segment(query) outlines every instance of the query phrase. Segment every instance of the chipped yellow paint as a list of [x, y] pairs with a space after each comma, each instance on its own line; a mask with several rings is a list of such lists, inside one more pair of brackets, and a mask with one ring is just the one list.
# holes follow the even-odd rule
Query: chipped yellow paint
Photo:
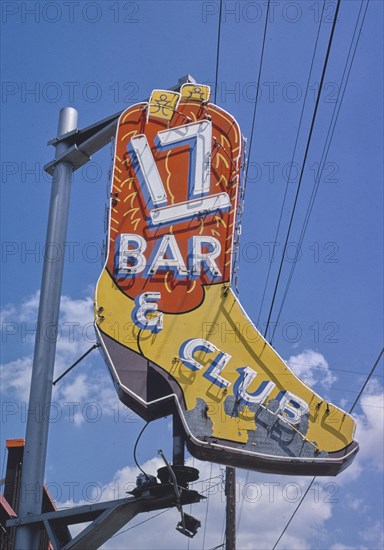
[[[233, 386], [238, 377], [237, 368], [248, 366], [257, 372], [257, 380], [250, 385], [249, 392], [263, 381], [272, 381], [276, 384], [265, 404], [267, 408], [269, 399], [274, 399], [280, 391], [287, 390], [304, 400], [310, 406], [309, 425], [305, 438], [322, 451], [333, 452], [341, 450], [353, 441], [354, 420], [334, 405], [328, 404], [296, 377], [273, 349], [264, 339], [245, 314], [231, 288], [224, 296], [221, 284], [205, 287], [204, 301], [198, 308], [182, 315], [164, 313], [163, 330], [156, 334], [141, 330], [139, 338], [141, 350], [148, 359], [159, 365], [173, 376], [183, 390], [187, 411], [195, 408], [198, 398], [204, 399], [209, 407], [207, 413], [212, 422], [212, 436], [244, 443], [248, 440], [247, 430], [255, 431], [254, 414], [245, 408], [237, 419], [226, 415], [223, 404], [226, 397], [233, 394]], [[105, 270], [98, 283], [97, 307], [104, 306], [103, 319], [96, 322], [102, 331], [132, 349], [138, 352], [136, 339], [132, 339], [131, 315], [135, 302], [121, 292]], [[232, 356], [221, 375], [232, 384], [226, 390], [214, 385], [203, 376], [204, 371], [220, 352], [208, 354], [196, 351], [195, 358], [203, 365], [201, 370], [191, 371], [180, 361], [174, 362], [183, 343], [190, 338], [203, 338], [215, 345], [217, 349]], [[116, 325], [119, 335], [116, 339]]]

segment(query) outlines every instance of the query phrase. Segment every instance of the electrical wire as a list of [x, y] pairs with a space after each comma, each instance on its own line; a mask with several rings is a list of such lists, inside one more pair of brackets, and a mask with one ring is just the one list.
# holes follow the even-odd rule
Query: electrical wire
[[217, 47], [216, 52], [217, 50], [216, 61], [215, 81], [214, 94], [214, 102], [212, 103], [216, 104], [217, 91], [218, 83], [219, 63], [220, 51], [220, 46], [221, 28], [221, 24], [222, 4], [222, 0], [220, 0], [218, 28]]
[[137, 460], [136, 453], [137, 447], [140, 439], [143, 433], [151, 421], [148, 421], [143, 427], [140, 432], [136, 440], [133, 451], [133, 455], [134, 461], [139, 470], [144, 474], [147, 479], [150, 479], [148, 475], [140, 466]]
[[271, 304], [264, 334], [264, 338], [266, 337], [275, 301], [282, 270], [285, 254], [287, 247], [298, 200], [309, 150], [316, 119], [326, 72], [333, 41], [341, 0], [337, 0], [337, 4], [333, 21], [322, 72], [317, 96], [309, 133], [304, 155], [303, 163], [301, 167], [299, 180], [292, 211], [289, 222], [287, 234], [284, 245], [282, 256], [279, 267], [277, 278], [275, 285]]
[[[302, 244], [307, 228], [319, 187], [322, 175], [326, 162], [329, 150], [340, 111], [341, 105], [344, 97], [350, 74], [355, 55], [368, 7], [369, 0], [367, 0], [364, 13], [359, 25], [363, 4], [362, 0], [352, 39], [342, 77], [341, 88], [342, 92], [340, 93], [334, 109], [330, 125], [327, 134], [325, 143], [320, 161], [318, 175], [315, 181], [314, 187], [312, 191], [309, 203], [305, 216], [303, 225], [298, 242], [297, 251], [301, 249]], [[293, 261], [288, 278], [279, 310], [276, 320], [271, 338], [272, 343], [281, 314], [288, 292], [296, 266], [297, 262]], [[352, 52], [354, 41], [356, 41], [353, 53]], [[349, 70], [347, 68], [349, 63]], [[345, 82], [343, 86], [344, 78]]]
[[259, 67], [254, 108], [251, 128], [250, 137], [250, 141], [248, 158], [246, 162], [245, 174], [244, 181], [244, 187], [242, 200], [244, 200], [245, 196], [247, 181], [248, 178], [249, 162], [251, 155], [253, 140], [257, 109], [260, 84], [263, 62], [266, 38], [269, 16], [270, 0], [268, 0], [266, 14], [263, 36], [261, 53]]
[[[207, 521], [209, 505], [209, 499], [210, 495], [208, 494], [206, 511], [205, 515], [204, 528], [203, 535], [203, 539], [202, 550], [204, 550], [205, 546], [206, 529], [207, 525]], [[211, 461], [210, 466], [210, 479], [212, 476], [212, 470], [213, 464]], [[210, 485], [208, 488], [209, 491], [210, 487]]]
[[209, 491], [210, 491], [216, 487], [220, 485], [222, 485], [222, 480], [217, 483], [213, 485], [211, 485], [206, 489], [200, 491], [200, 493], [204, 494], [205, 493]]
[[[331, 122], [329, 126], [319, 166], [318, 176], [316, 178], [314, 187], [312, 191], [307, 210], [304, 218], [304, 222], [298, 242], [297, 250], [300, 250], [302, 245], [317, 194], [322, 176], [324, 170], [336, 125], [347, 86], [352, 66], [355, 56], [368, 7], [369, 0], [366, 3], [364, 13], [360, 23], [360, 16], [362, 12], [364, 2], [362, 0], [350, 46], [341, 81], [341, 94], [339, 94], [340, 101], [337, 100], [333, 112]], [[296, 260], [291, 265], [289, 276], [285, 288], [282, 301], [278, 313], [271, 338], [272, 343], [277, 326], [281, 315], [296, 266]], [[352, 54], [353, 45], [356, 40], [355, 47]], [[349, 63], [349, 70], [347, 68]]]
[[163, 510], [160, 512], [130, 527], [110, 537], [111, 539], [119, 536], [153, 519], [169, 511], [174, 508], [169, 508], [164, 510]]
[[224, 508], [224, 513], [222, 527], [221, 541], [222, 540], [221, 546], [224, 547], [226, 526], [226, 511]]
[[[298, 250], [300, 250], [315, 198], [324, 167], [337, 120], [341, 105], [345, 92], [357, 47], [365, 17], [369, 0], [368, 0], [358, 33], [356, 42], [344, 87], [340, 101], [336, 103], [335, 108], [329, 129], [327, 135], [326, 142], [321, 159], [315, 194], [312, 193], [303, 228], [299, 241]], [[294, 270], [296, 266], [296, 262], [293, 262], [288, 281], [284, 294], [282, 304], [281, 304], [272, 335], [271, 342], [272, 343], [281, 313], [288, 291], [292, 278]], [[348, 61], [350, 57], [358, 26], [363, 2], [362, 2], [357, 20], [348, 55], [342, 78], [343, 83], [348, 65]], [[262, 302], [259, 312], [258, 324], [260, 318], [261, 310], [263, 303], [267, 286], [271, 265], [270, 266], [263, 294]], [[329, 370], [341, 371], [344, 372], [360, 374], [365, 374], [365, 373], [334, 368]], [[278, 234], [286, 196], [285, 193], [279, 220], [277, 234]], [[240, 524], [243, 505], [243, 501], [240, 506], [239, 516], [237, 528], [238, 530]], [[249, 472], [247, 472], [246, 483], [248, 482], [249, 476]], [[270, 318], [269, 316], [266, 328], [267, 331]], [[300, 131], [301, 117], [300, 120], [298, 133]], [[294, 151], [296, 150], [297, 137], [296, 140]], [[282, 253], [282, 260], [283, 260], [285, 252]], [[337, 12], [335, 15], [334, 22], [336, 21]], [[322, 8], [324, 12], [325, 1]], [[320, 86], [319, 89], [319, 93], [318, 97], [320, 97]], [[292, 159], [291, 168], [294, 161]], [[290, 175], [289, 173], [288, 181], [289, 183]], [[275, 243], [277, 240], [277, 236], [276, 234]], [[323, 154], [326, 149], [326, 155]], [[295, 158], [295, 152], [292, 157]], [[288, 183], [287, 185], [286, 191], [287, 193]], [[316, 49], [315, 45], [314, 56]], [[321, 16], [320, 21], [323, 20]], [[336, 110], [338, 105], [338, 110]], [[330, 134], [330, 139], [328, 140]]]
[[[309, 491], [313, 484], [317, 476], [314, 476], [311, 481], [288, 521], [285, 526], [282, 532], [273, 546], [272, 550], [275, 550], [278, 544], [284, 535], [295, 516]], [[351, 414], [356, 406], [368, 383], [372, 376], [374, 371], [377, 367], [384, 352], [384, 348], [383, 347], [377, 358], [363, 385], [360, 390], [352, 406], [349, 411], [349, 414]]]
[[[308, 76], [304, 98], [300, 116], [298, 128], [296, 134], [295, 142], [287, 181], [285, 191], [281, 208], [274, 242], [277, 242], [286, 201], [289, 187], [291, 180], [292, 167], [296, 156], [296, 152], [306, 105], [307, 98], [313, 70], [318, 44], [323, 18], [323, 16], [326, 0], [324, 0], [317, 33]], [[259, 325], [260, 318], [266, 294], [275, 252], [275, 247], [273, 247], [272, 255], [270, 259], [266, 281], [264, 287], [260, 306], [257, 321], [258, 327]]]
[[[191, 549], [190, 548], [190, 541], [191, 541], [190, 537], [187, 537], [187, 550]], [[196, 458], [192, 457], [192, 468], [196, 467], [195, 466], [195, 459]], [[192, 517], [192, 502], [189, 507], [189, 513]], [[190, 484], [190, 488], [192, 489], [193, 484]]]
[[368, 383], [373, 374], [374, 371], [379, 363], [380, 360], [384, 352], [384, 348], [382, 348], [382, 349], [368, 376], [366, 380], [356, 398], [349, 412], [351, 414], [356, 406]]
[[[306, 87], [304, 99], [300, 116], [299, 124], [296, 136], [288, 178], [282, 204], [275, 238], [276, 243], [280, 229], [281, 223], [291, 177], [292, 168], [296, 154], [297, 147], [304, 114], [309, 87], [311, 80], [318, 44], [325, 5], [325, 0], [324, 0], [313, 52]], [[269, 266], [266, 282], [264, 288], [260, 307], [258, 315], [257, 324], [259, 326], [260, 317], [265, 298], [267, 286], [269, 279], [275, 250], [273, 249], [272, 257]], [[242, 500], [240, 506], [237, 524], [237, 530], [239, 529], [244, 503]], [[245, 484], [247, 484], [249, 479], [249, 470], [246, 475]], [[318, 99], [319, 100], [321, 89], [319, 85]], [[266, 331], [267, 333], [269, 319], [266, 326]], [[299, 180], [298, 191], [300, 186], [300, 182]], [[250, 141], [250, 150], [252, 145]], [[316, 106], [315, 108], [315, 114], [316, 112]]]
[[[348, 374], [365, 375], [366, 373], [361, 371], [357, 371], [345, 369], [341, 369], [334, 367], [328, 367], [328, 370], [332, 371], [348, 373]], [[293, 365], [297, 365], [309, 367], [313, 367], [313, 364], [297, 362], [295, 362], [287, 360], [286, 362], [288, 366]], [[377, 377], [381, 377], [383, 375], [373, 375]]]
[[222, 479], [222, 475], [218, 474], [220, 475], [212, 476], [211, 478], [207, 478], [203, 480], [198, 480], [194, 482], [193, 483], [194, 487], [197, 484], [211, 481], [211, 480], [219, 478]]

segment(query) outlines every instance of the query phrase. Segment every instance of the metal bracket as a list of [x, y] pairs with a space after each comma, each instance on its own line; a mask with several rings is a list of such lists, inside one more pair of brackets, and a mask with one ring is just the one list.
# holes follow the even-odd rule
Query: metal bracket
[[[176, 505], [178, 509], [182, 508], [182, 504], [191, 504], [205, 498], [194, 490], [184, 490], [179, 492], [175, 503], [175, 497], [172, 485], [168, 484], [157, 484], [143, 491], [136, 496], [106, 502], [102, 502], [90, 505], [84, 505], [71, 508], [34, 515], [30, 515], [20, 518], [9, 519], [6, 524], [7, 527], [17, 527], [21, 525], [34, 525], [46, 529], [54, 550], [80, 550], [86, 548], [97, 549], [108, 540], [139, 513], [172, 507]], [[69, 525], [82, 523], [93, 522], [74, 538], [70, 540], [59, 540], [57, 533], [59, 529]]]
[[[62, 136], [54, 138], [48, 141], [49, 145], [57, 146], [60, 142], [65, 142], [70, 146], [68, 150], [58, 158], [53, 160], [44, 166], [44, 170], [51, 175], [53, 175], [55, 167], [59, 162], [66, 162], [70, 164], [74, 171], [88, 162], [93, 154], [109, 143], [116, 133], [117, 126], [120, 115], [125, 111], [125, 109], [81, 130], [77, 129], [67, 133]], [[184, 83], [196, 83], [195, 79], [190, 75], [186, 75], [178, 79], [178, 84], [168, 89], [178, 92]], [[141, 101], [144, 102], [149, 101], [146, 99]]]
[[201, 525], [200, 521], [189, 515], [184, 513], [181, 502], [181, 495], [177, 480], [175, 473], [169, 463], [161, 449], [158, 452], [162, 458], [170, 474], [171, 478], [173, 482], [173, 486], [176, 497], [176, 506], [181, 516], [181, 521], [177, 524], [176, 529], [181, 533], [189, 537], [189, 538], [193, 538], [197, 531], [197, 530]]

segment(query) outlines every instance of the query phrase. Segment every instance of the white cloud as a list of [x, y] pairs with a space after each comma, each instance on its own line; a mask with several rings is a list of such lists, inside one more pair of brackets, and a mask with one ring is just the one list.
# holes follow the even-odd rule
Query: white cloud
[[345, 501], [348, 507], [356, 511], [365, 512], [367, 511], [369, 507], [365, 504], [363, 499], [355, 497], [351, 494], [347, 494], [345, 497]]
[[[251, 481], [245, 488], [245, 472], [238, 469], [238, 510], [243, 502], [241, 526], [237, 536], [238, 548], [253, 550], [271, 548], [296, 506], [308, 483], [308, 479], [252, 474]], [[378, 383], [371, 383], [362, 397], [355, 416], [357, 425], [356, 439], [360, 442], [360, 452], [352, 465], [336, 479], [338, 483], [352, 482], [370, 470], [374, 472], [383, 470], [383, 391]], [[59, 402], [95, 402], [104, 407], [103, 413], [112, 414], [117, 398], [106, 370], [92, 366], [98, 352], [94, 352], [54, 388], [54, 399]], [[63, 296], [60, 320], [61, 331], [57, 346], [56, 377], [92, 345], [91, 330], [93, 301], [91, 297], [74, 300]], [[105, 550], [162, 548], [172, 550], [186, 547], [186, 539], [175, 530], [180, 515], [173, 509], [134, 529], [130, 528], [155, 514], [141, 514], [126, 526], [128, 530], [104, 544]], [[195, 538], [190, 541], [190, 550], [202, 548], [206, 514], [205, 548], [212, 548], [222, 543], [225, 499], [221, 478], [223, 468], [215, 464], [195, 461], [201, 471], [200, 478], [206, 479], [213, 476], [209, 499], [192, 507], [192, 515], [201, 520], [202, 526]], [[309, 548], [315, 535], [319, 547], [331, 547], [324, 527], [332, 517], [333, 509], [327, 494], [322, 494], [323, 479], [318, 494], [310, 491], [304, 504], [300, 510], [300, 519], [285, 535], [280, 547], [299, 549]], [[329, 388], [335, 379], [324, 356], [312, 350], [306, 350], [296, 356], [292, 356], [287, 360], [297, 375], [310, 384], [321, 384], [325, 389]], [[31, 356], [25, 353], [23, 357], [4, 364], [2, 394], [27, 402], [31, 369]], [[126, 497], [126, 491], [133, 488], [138, 471], [133, 467], [127, 467], [118, 471], [110, 482], [99, 487], [93, 498], [106, 500]], [[1, 311], [4, 322], [33, 323], [37, 318], [38, 294], [35, 294], [20, 305], [9, 305]], [[377, 525], [372, 520], [368, 527], [360, 534], [363, 541], [367, 541], [369, 549], [380, 537]], [[157, 468], [164, 465], [159, 457], [155, 457], [142, 466], [148, 473], [156, 475]], [[350, 509], [367, 509], [359, 494], [357, 499], [351, 495]], [[74, 420], [79, 427], [86, 419], [83, 414], [76, 414]], [[207, 494], [208, 482], [196, 485], [197, 489]], [[341, 543], [333, 545], [332, 550], [349, 550]], [[25, 342], [25, 351], [32, 352], [32, 339]], [[60, 503], [65, 506], [74, 503]]]
[[[237, 535], [237, 547], [243, 550], [253, 550], [271, 548], [308, 484], [308, 479], [279, 476], [268, 476], [260, 474], [252, 474], [251, 481], [245, 486], [246, 471], [237, 470], [237, 511], [242, 507], [241, 525]], [[194, 484], [193, 488], [210, 498], [192, 506], [192, 513], [188, 505], [183, 509], [201, 521], [202, 525], [197, 534], [189, 543], [190, 550], [203, 548], [210, 549], [222, 543], [225, 511], [225, 497], [223, 481], [225, 467], [195, 460], [193, 464], [199, 469], [201, 482]], [[105, 543], [104, 550], [117, 550], [121, 549], [142, 550], [150, 548], [176, 550], [187, 547], [187, 539], [174, 529], [181, 517], [175, 508], [141, 525], [135, 526], [158, 513], [157, 511], [146, 514], [140, 514], [123, 528], [122, 532]], [[332, 504], [324, 497], [328, 496], [319, 486], [319, 491], [310, 492], [304, 505], [300, 511], [300, 521], [295, 525], [295, 529], [287, 532], [281, 547], [300, 550], [309, 547], [315, 533], [321, 532], [326, 522], [332, 517]], [[112, 500], [125, 497], [127, 492], [134, 487], [138, 469], [130, 466], [117, 471], [111, 481], [94, 489], [89, 499]], [[157, 469], [165, 464], [158, 456], [141, 465], [145, 472], [156, 476]], [[61, 502], [60, 507], [70, 505]], [[322, 534], [317, 536], [320, 543]], [[192, 458], [187, 463], [192, 466]], [[327, 547], [326, 539], [323, 548]], [[87, 504], [84, 500], [80, 504]]]
[[330, 550], [368, 550], [368, 548], [364, 546], [347, 546], [343, 544], [339, 543], [335, 543], [337, 544], [333, 544], [330, 548]]
[[382, 521], [372, 521], [364, 526], [364, 530], [358, 532], [363, 540], [369, 543], [370, 548], [384, 548], [384, 530]]
[[359, 400], [359, 405], [362, 412], [354, 412], [354, 416], [356, 423], [356, 428], [355, 439], [359, 442], [360, 450], [352, 465], [345, 471], [339, 477], [340, 482], [356, 480], [363, 472], [371, 471], [383, 473], [384, 469], [384, 393], [380, 385], [377, 381], [372, 381], [367, 387], [365, 392]]
[[[9, 304], [3, 308], [0, 314], [2, 321], [3, 330], [8, 330], [6, 341], [10, 344], [17, 344], [16, 349], [24, 351], [24, 357], [1, 364], [1, 392], [4, 401], [10, 400], [17, 404], [28, 404], [32, 365], [32, 355], [39, 301], [39, 293], [37, 292], [18, 305]], [[57, 340], [54, 379], [62, 373], [88, 349], [96, 342], [93, 327], [93, 299], [89, 296], [79, 299], [72, 299], [67, 296], [62, 296]], [[64, 378], [53, 388], [53, 399], [59, 407], [62, 402], [79, 403], [86, 403], [95, 402], [104, 409], [102, 413], [113, 414], [113, 405], [117, 402], [117, 397], [105, 367], [100, 368], [101, 361], [97, 352], [93, 352], [80, 363], [78, 367]], [[82, 413], [74, 414], [74, 423], [78, 426], [87, 420]], [[55, 338], [48, 326], [42, 337]]]
[[21, 402], [27, 402], [29, 397], [29, 392], [32, 368], [32, 356], [26, 356], [1, 365], [1, 392], [3, 396], [3, 403], [5, 403], [7, 399], [16, 399]]
[[383, 472], [384, 468], [384, 397], [384, 391], [378, 391], [376, 384], [372, 384], [367, 391], [360, 399], [360, 405], [363, 414], [355, 414], [357, 426], [356, 437], [360, 444], [360, 460], [363, 461], [365, 466], [369, 464], [374, 470]]
[[328, 363], [322, 354], [313, 350], [308, 349], [297, 355], [293, 355], [288, 358], [286, 362], [295, 374], [306, 383], [311, 386], [318, 384], [322, 386], [326, 389], [330, 388], [337, 378], [331, 371]]

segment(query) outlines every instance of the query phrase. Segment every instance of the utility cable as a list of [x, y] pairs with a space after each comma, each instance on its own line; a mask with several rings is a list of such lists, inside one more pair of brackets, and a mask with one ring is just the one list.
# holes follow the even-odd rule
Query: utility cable
[[[289, 185], [291, 177], [292, 166], [296, 155], [297, 146], [303, 119], [307, 97], [313, 69], [318, 44], [325, 5], [325, 0], [324, 1], [323, 6], [313, 52], [311, 62], [309, 73], [307, 81], [304, 99], [300, 117], [299, 124], [296, 136], [288, 178], [282, 205], [281, 207], [279, 219], [275, 239], [276, 243], [280, 228], [281, 222], [287, 195]], [[271, 257], [266, 282], [264, 288], [260, 307], [257, 322], [258, 327], [265, 297], [274, 255], [274, 248]], [[237, 524], [237, 530], [239, 529], [244, 503], [242, 500], [240, 507]], [[248, 482], [250, 473], [247, 471], [245, 482], [246, 486]], [[266, 325], [266, 332], [268, 328], [268, 324]], [[251, 140], [253, 134], [251, 132]], [[251, 145], [250, 143], [250, 153], [251, 151]]]
[[266, 38], [269, 16], [270, 0], [268, 0], [264, 28], [261, 53], [259, 67], [254, 108], [251, 128], [249, 149], [248, 158], [246, 162], [243, 195], [242, 200], [244, 200], [248, 176], [249, 162], [251, 155], [256, 117], [258, 101], [258, 97], [259, 93], [261, 76], [263, 63], [265, 46]]
[[[273, 546], [272, 550], [275, 550], [278, 544], [284, 535], [295, 516], [309, 491], [311, 488], [317, 476], [314, 476], [296, 507], [290, 518], [286, 524], [282, 532]], [[384, 352], [384, 347], [379, 354], [375, 362], [364, 383], [360, 390], [356, 399], [350, 409], [349, 414], [351, 414], [358, 402], [366, 387], [376, 368], [379, 363], [382, 356]]]
[[[202, 550], [204, 550], [205, 546], [206, 529], [207, 525], [207, 521], [209, 505], [209, 500], [210, 494], [208, 494], [206, 511], [205, 516], [204, 526], [203, 539]], [[212, 476], [212, 470], [213, 464], [211, 461], [210, 467], [210, 471], [209, 478], [213, 477]], [[208, 488], [209, 491], [210, 487], [210, 485]]]
[[[321, 179], [325, 166], [329, 150], [340, 111], [341, 105], [344, 97], [350, 74], [355, 55], [368, 7], [369, 0], [366, 2], [365, 11], [360, 22], [360, 17], [363, 6], [363, 0], [361, 3], [360, 9], [356, 23], [354, 32], [343, 73], [341, 84], [341, 92], [335, 105], [330, 125], [327, 133], [326, 140], [320, 161], [318, 174], [312, 192], [299, 239], [297, 250], [300, 251], [307, 228], [317, 194]], [[276, 320], [271, 338], [272, 343], [281, 314], [288, 292], [296, 266], [296, 259], [292, 263], [282, 300]], [[356, 43], [352, 54], [352, 50], [354, 42]], [[345, 78], [345, 83], [343, 83]]]
[[282, 270], [285, 254], [287, 247], [295, 213], [304, 173], [305, 168], [315, 123], [325, 76], [327, 68], [335, 31], [338, 14], [340, 6], [341, 0], [338, 0], [333, 21], [332, 27], [328, 44], [321, 77], [313, 115], [303, 161], [301, 168], [299, 181], [296, 193], [288, 228], [287, 235], [285, 241], [277, 278], [273, 294], [272, 302], [271, 304], [264, 334], [264, 338], [266, 338], [271, 317], [275, 301]]
[[140, 432], [136, 440], [133, 451], [133, 455], [134, 461], [139, 470], [142, 472], [147, 479], [148, 480], [150, 479], [148, 475], [140, 466], [137, 460], [136, 453], [137, 447], [140, 439], [143, 433], [151, 421], [148, 421], [143, 427]]
[[153, 519], [165, 513], [170, 511], [173, 508], [169, 508], [164, 510], [140, 522], [110, 537], [111, 539], [119, 536]]
[[367, 385], [375, 370], [384, 352], [384, 346], [381, 351], [368, 376], [357, 396], [349, 412], [351, 414], [356, 406]]
[[214, 102], [212, 103], [216, 104], [217, 91], [218, 83], [219, 63], [220, 51], [221, 26], [222, 4], [222, 0], [220, 0], [219, 16], [218, 25], [217, 47], [216, 52], [217, 50], [216, 61], [215, 81], [214, 94]]
[[[190, 548], [190, 544], [191, 538], [189, 537], [187, 537], [187, 550], [191, 549]], [[192, 515], [192, 503], [191, 501], [189, 508], [189, 515], [193, 516]], [[192, 457], [192, 468], [196, 467], [195, 466], [195, 459], [196, 458]], [[194, 483], [190, 484], [190, 488], [192, 489], [193, 484]]]
[[[307, 98], [313, 70], [318, 44], [323, 18], [324, 9], [326, 0], [324, 0], [315, 43], [308, 77], [306, 87], [304, 99], [301, 111], [299, 123], [296, 135], [294, 147], [287, 181], [285, 191], [281, 208], [274, 242], [276, 243], [279, 235], [281, 223], [288, 192], [289, 186], [291, 182], [291, 176], [293, 164], [296, 156], [296, 152], [306, 105]], [[272, 255], [269, 262], [269, 266], [266, 281], [264, 286], [257, 322], [258, 327], [265, 298], [275, 252], [275, 247], [273, 247]]]

